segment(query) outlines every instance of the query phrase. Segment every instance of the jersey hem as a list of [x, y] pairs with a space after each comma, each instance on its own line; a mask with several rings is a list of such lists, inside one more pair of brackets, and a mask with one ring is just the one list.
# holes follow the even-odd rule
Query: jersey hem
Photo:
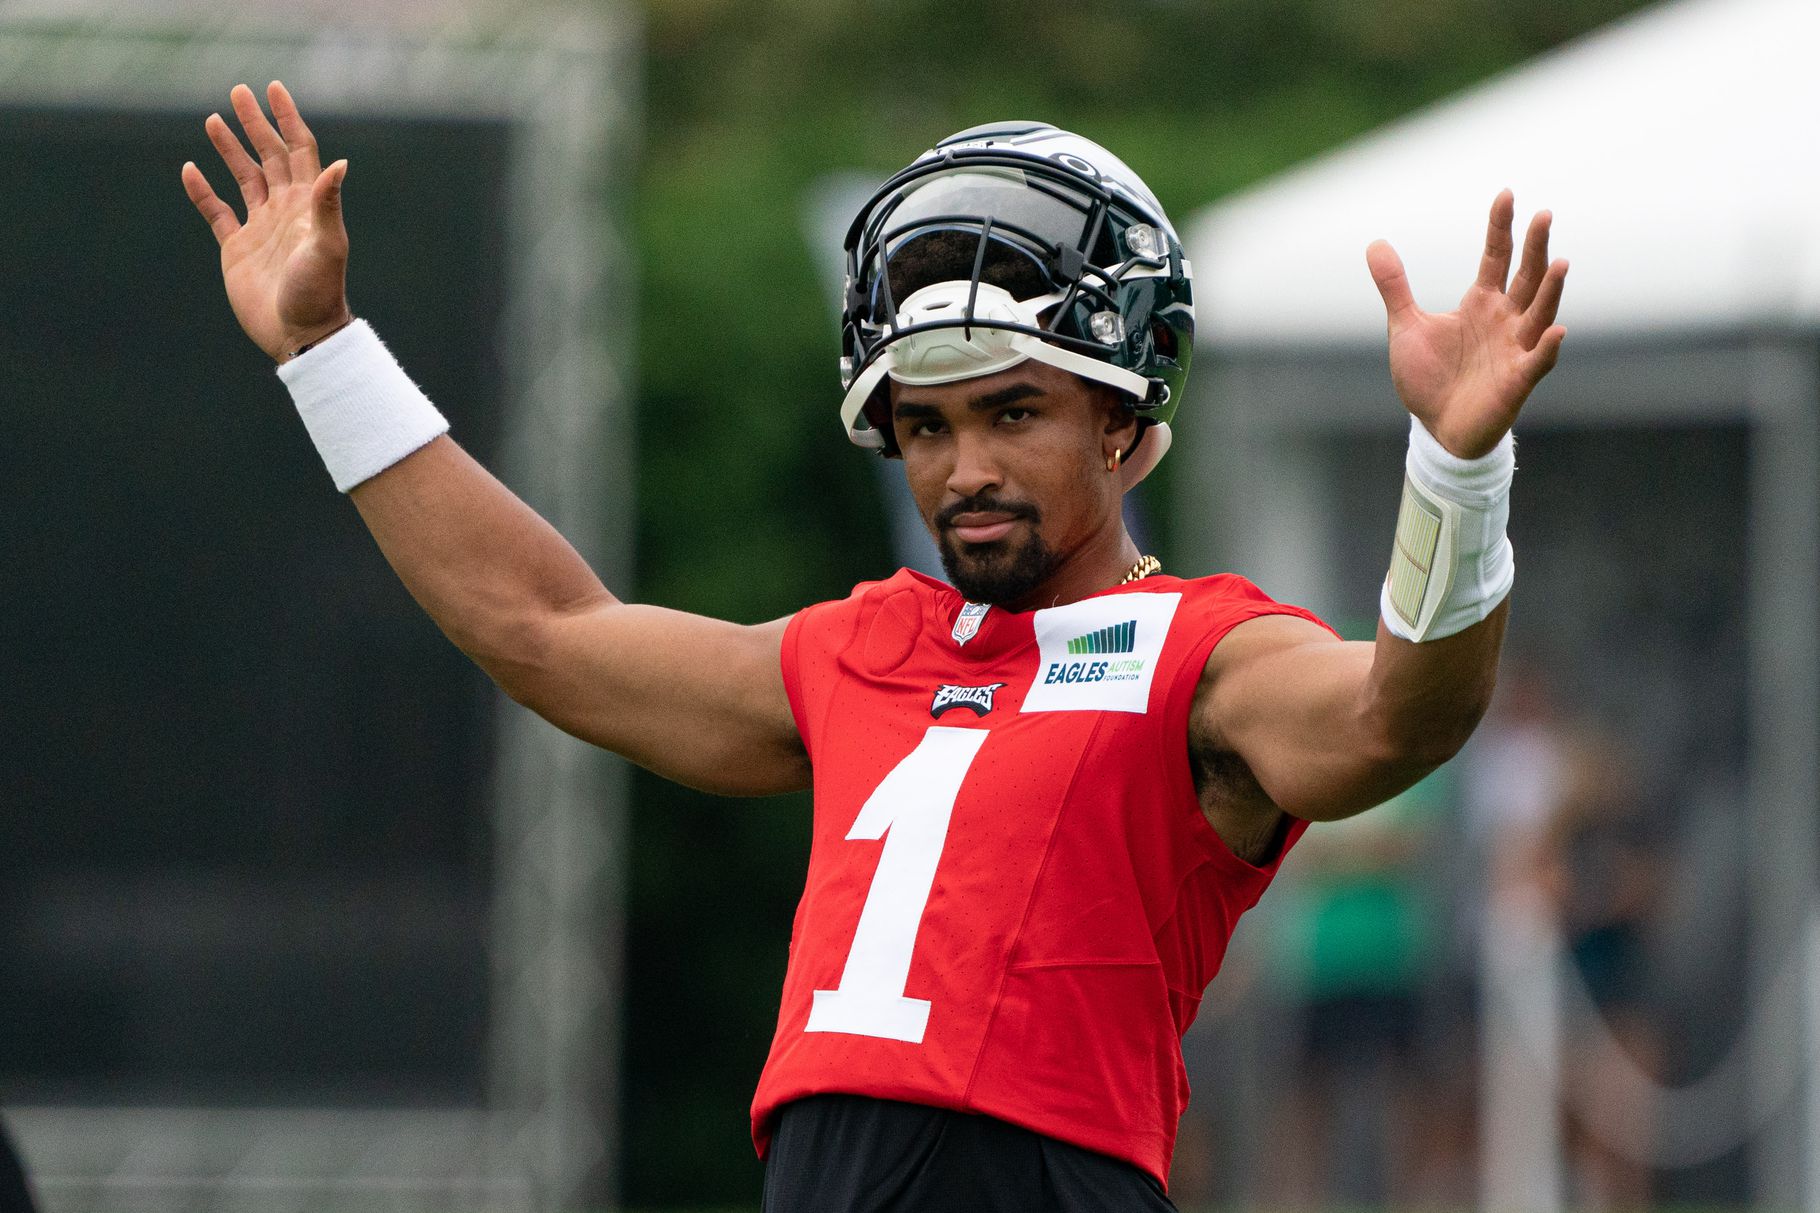
[[[1077, 1127], [1065, 1123], [1051, 1122], [1041, 1116], [1025, 1114], [1017, 1109], [971, 1103], [966, 1110], [1024, 1128], [1055, 1140], [1124, 1162], [1155, 1178], [1167, 1194], [1168, 1180], [1165, 1142], [1156, 1134], [1135, 1135], [1128, 1132], [1102, 1138], [1078, 1131]], [[1120, 1140], [1129, 1145], [1135, 1139], [1150, 1146], [1155, 1157], [1147, 1158], [1131, 1150], [1118, 1148]]]

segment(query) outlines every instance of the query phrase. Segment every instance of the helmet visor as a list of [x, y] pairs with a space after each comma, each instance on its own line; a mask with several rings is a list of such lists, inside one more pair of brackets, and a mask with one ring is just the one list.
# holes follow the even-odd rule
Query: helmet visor
[[[879, 319], [886, 289], [895, 304], [928, 284], [979, 277], [1008, 289], [1016, 298], [1031, 298], [1070, 284], [1056, 273], [1055, 258], [1058, 249], [1077, 250], [1088, 240], [1111, 245], [1111, 235], [1097, 199], [1070, 183], [1013, 167], [972, 166], [918, 178], [875, 206], [859, 275]], [[1082, 249], [1089, 263], [1104, 249]]]
[[889, 256], [921, 229], [944, 226], [943, 220], [965, 220], [975, 231], [983, 220], [1050, 245], [1061, 244], [1078, 245], [1092, 201], [1085, 195], [1053, 181], [1039, 181], [1019, 168], [979, 167], [936, 174], [910, 184], [889, 211], [885, 244]]

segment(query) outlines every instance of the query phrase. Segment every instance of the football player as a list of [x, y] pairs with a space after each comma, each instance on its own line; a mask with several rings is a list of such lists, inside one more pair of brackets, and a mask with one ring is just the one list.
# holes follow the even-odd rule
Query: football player
[[1305, 611], [1279, 604], [1238, 576], [1175, 577], [1137, 549], [1122, 523], [1121, 498], [1166, 453], [1191, 354], [1191, 268], [1161, 205], [1131, 170], [1097, 144], [1037, 122], [980, 126], [941, 141], [867, 201], [848, 234], [840, 419], [855, 443], [902, 462], [915, 502], [939, 544], [949, 584], [906, 570], [783, 620], [747, 627], [616, 599], [558, 534], [469, 457], [345, 296], [344, 160], [327, 166], [290, 95], [273, 82], [270, 119], [245, 85], [231, 94], [250, 152], [218, 114], [205, 126], [244, 200], [243, 219], [186, 163], [185, 189], [219, 240], [228, 299], [246, 332], [274, 361], [331, 473], [419, 603], [510, 695], [564, 729], [688, 785], [736, 796], [814, 788], [813, 844], [774, 1037], [752, 1112], [769, 1210], [1167, 1210], [1166, 1174], [1187, 1089], [1179, 1045], [1232, 934], [1309, 822], [1355, 815], [1407, 787], [1454, 753], [1473, 729], [1492, 689], [1514, 567], [1505, 530], [1517, 411], [1558, 355], [1565, 262], [1548, 262], [1548, 215], [1532, 221], [1513, 279], [1512, 197], [1496, 198], [1478, 276], [1455, 313], [1423, 313], [1390, 246], [1374, 243], [1367, 259], [1388, 311], [1391, 376], [1412, 418], [1403, 494], [1374, 643], [1345, 643]]

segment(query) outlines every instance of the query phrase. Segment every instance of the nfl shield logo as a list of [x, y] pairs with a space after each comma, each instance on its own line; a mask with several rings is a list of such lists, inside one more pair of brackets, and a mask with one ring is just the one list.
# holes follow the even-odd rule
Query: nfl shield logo
[[960, 612], [952, 631], [952, 639], [957, 645], [964, 645], [976, 635], [990, 608], [989, 604], [966, 603]]

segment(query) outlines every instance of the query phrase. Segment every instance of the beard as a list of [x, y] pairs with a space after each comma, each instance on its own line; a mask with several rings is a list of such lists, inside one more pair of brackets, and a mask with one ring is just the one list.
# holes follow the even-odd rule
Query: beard
[[[1054, 574], [1060, 558], [1045, 544], [1036, 529], [1041, 516], [1034, 506], [1010, 504], [981, 499], [956, 503], [938, 514], [935, 530], [942, 566], [949, 581], [967, 601], [1001, 606], [1025, 599]], [[965, 543], [955, 536], [949, 523], [953, 517], [966, 512], [1000, 512], [1026, 519], [1033, 525], [1020, 538], [1011, 537], [986, 543]]]

